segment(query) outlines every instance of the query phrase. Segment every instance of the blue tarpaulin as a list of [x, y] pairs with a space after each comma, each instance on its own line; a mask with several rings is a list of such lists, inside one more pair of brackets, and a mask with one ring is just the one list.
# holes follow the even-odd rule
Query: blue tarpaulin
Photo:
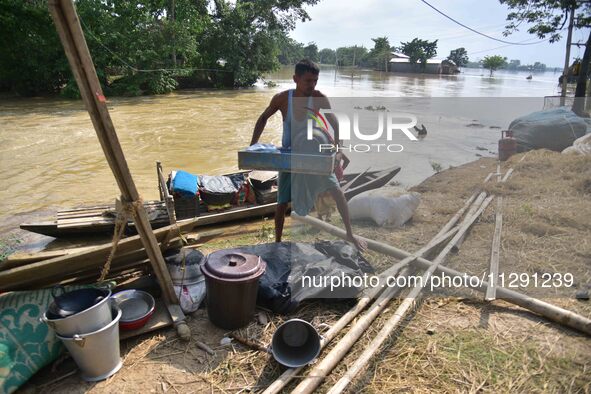
[[197, 194], [198, 186], [198, 177], [185, 171], [180, 170], [177, 171], [172, 183], [172, 191], [178, 193], [182, 195], [190, 196], [194, 196]]

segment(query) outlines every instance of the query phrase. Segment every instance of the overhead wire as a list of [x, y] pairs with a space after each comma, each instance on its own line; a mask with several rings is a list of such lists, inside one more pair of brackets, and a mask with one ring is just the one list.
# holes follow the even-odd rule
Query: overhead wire
[[470, 27], [455, 19], [441, 11], [429, 3], [425, 0], [418, 0], [420, 1], [432, 9], [446, 18], [463, 27], [477, 34], [485, 37], [495, 41], [510, 45], [533, 45], [541, 43], [547, 41], [547, 39], [529, 43], [519, 42], [512, 42], [496, 38], [489, 35], [481, 32]]

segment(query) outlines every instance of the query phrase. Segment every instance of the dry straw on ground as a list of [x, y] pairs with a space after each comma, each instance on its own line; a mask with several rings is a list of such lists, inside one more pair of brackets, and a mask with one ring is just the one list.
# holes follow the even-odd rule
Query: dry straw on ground
[[[422, 302], [350, 388], [350, 392], [380, 393], [393, 392], [591, 392], [591, 338], [561, 327], [504, 301], [484, 302], [482, 295], [463, 290], [426, 294]], [[503, 172], [513, 166], [513, 176], [502, 186], [493, 181], [484, 186], [488, 192], [504, 196], [500, 271], [505, 273], [552, 274], [571, 273], [575, 280], [575, 287], [536, 288], [531, 284], [521, 290], [591, 318], [591, 303], [574, 299], [575, 292], [591, 284], [591, 157], [565, 156], [545, 150], [516, 155], [503, 165]], [[208, 323], [205, 311], [199, 310], [189, 321], [194, 339], [204, 342], [217, 351], [213, 358], [196, 347], [193, 341], [186, 343], [177, 340], [173, 328], [124, 342], [121, 350], [125, 361], [123, 369], [107, 381], [95, 384], [82, 383], [77, 376], [71, 376], [42, 387], [43, 392], [173, 392], [177, 393], [204, 392], [236, 393], [261, 391], [284, 371], [267, 353], [248, 348], [234, 341], [229, 345], [220, 347], [220, 340], [228, 333]], [[422, 202], [412, 221], [400, 229], [378, 229], [367, 224], [355, 224], [357, 233], [412, 252], [424, 245], [482, 183], [487, 174], [496, 171], [496, 162], [490, 158], [438, 173], [414, 189], [422, 194]], [[268, 322], [261, 318], [235, 333], [239, 336], [268, 346], [275, 328], [285, 319], [299, 317], [310, 321], [322, 330], [337, 320], [354, 303], [312, 302], [306, 304], [291, 316], [269, 316]], [[445, 264], [455, 269], [481, 275], [487, 271], [494, 226], [494, 204], [490, 205], [467, 237], [458, 254], [450, 256]], [[343, 362], [329, 376], [318, 392], [325, 392], [364, 349], [399, 303], [396, 299], [357, 343]], [[257, 233], [239, 236], [204, 245], [204, 252], [240, 245], [272, 241], [272, 223], [266, 221]], [[309, 240], [331, 238], [308, 229], [292, 227], [288, 232], [288, 239]], [[389, 267], [394, 259], [368, 252], [368, 258], [379, 272]], [[28, 384], [24, 391], [33, 390], [56, 377], [44, 370]], [[57, 366], [57, 373], [66, 374], [73, 366], [71, 361]]]

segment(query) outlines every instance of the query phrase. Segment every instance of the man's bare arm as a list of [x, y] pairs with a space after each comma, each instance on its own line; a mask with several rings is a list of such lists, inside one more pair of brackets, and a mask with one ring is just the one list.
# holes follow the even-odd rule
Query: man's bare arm
[[253, 145], [257, 143], [266, 125], [268, 119], [280, 109], [279, 102], [280, 102], [279, 95], [280, 94], [276, 94], [272, 99], [269, 105], [263, 112], [259, 117], [255, 125], [250, 145]]

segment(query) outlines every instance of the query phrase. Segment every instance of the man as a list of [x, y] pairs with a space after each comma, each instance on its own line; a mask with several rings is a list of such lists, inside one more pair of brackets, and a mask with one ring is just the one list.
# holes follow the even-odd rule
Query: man
[[[256, 123], [250, 145], [257, 143], [266, 125], [267, 120], [278, 111], [281, 111], [283, 118], [283, 133], [282, 142], [283, 148], [290, 148], [292, 140], [302, 133], [306, 133], [307, 115], [309, 108], [316, 111], [320, 108], [329, 109], [330, 105], [325, 95], [315, 89], [318, 80], [319, 70], [318, 66], [305, 58], [296, 64], [293, 79], [296, 85], [295, 89], [281, 92], [274, 96], [269, 105], [260, 116]], [[366, 243], [353, 236], [347, 202], [334, 174], [327, 176], [296, 174], [280, 172], [278, 182], [278, 203], [275, 216], [275, 235], [276, 242], [281, 242], [286, 211], [292, 196], [292, 183], [295, 183], [294, 193], [307, 194], [310, 198], [303, 202], [299, 200], [294, 202], [294, 208], [297, 214], [306, 215], [312, 207], [317, 195], [324, 192], [329, 192], [335, 201], [339, 212], [343, 220], [349, 241], [361, 251], [366, 250]], [[328, 118], [335, 131], [335, 144], [339, 142], [337, 124], [334, 118]], [[307, 100], [307, 104], [301, 104]]]

